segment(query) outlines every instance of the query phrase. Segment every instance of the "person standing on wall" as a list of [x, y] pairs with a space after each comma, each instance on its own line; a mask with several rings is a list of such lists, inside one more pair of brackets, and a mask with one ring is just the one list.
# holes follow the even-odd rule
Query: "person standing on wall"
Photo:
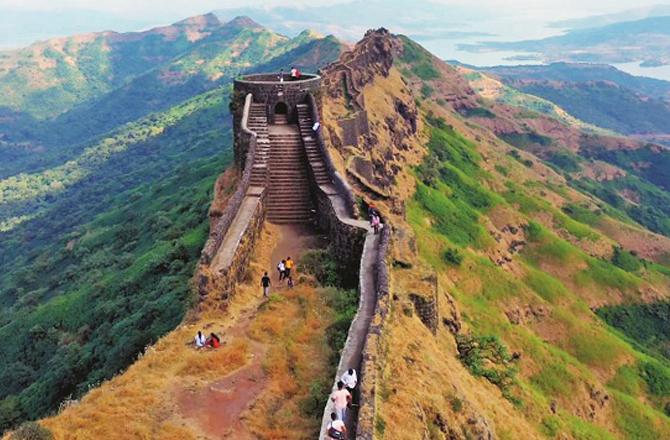
[[269, 277], [267, 272], [265, 272], [263, 277], [261, 279], [261, 285], [263, 289], [263, 295], [266, 299], [269, 295], [269, 290], [271, 283], [271, 281]]

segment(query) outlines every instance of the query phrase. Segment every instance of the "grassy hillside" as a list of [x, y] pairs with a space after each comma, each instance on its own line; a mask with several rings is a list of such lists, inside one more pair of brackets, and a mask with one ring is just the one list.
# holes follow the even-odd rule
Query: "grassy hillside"
[[[337, 150], [347, 168], [369, 159], [373, 170], [367, 180], [382, 179], [381, 172], [397, 170], [386, 189], [393, 201], [377, 200], [396, 229], [391, 308], [380, 343], [375, 426], [376, 438], [409, 439], [421, 435], [427, 438], [496, 438], [655, 439], [670, 435], [670, 420], [667, 411], [670, 364], [663, 353], [665, 345], [662, 316], [668, 296], [670, 239], [646, 231], [623, 209], [581, 186], [580, 182], [595, 182], [584, 169], [595, 166], [586, 154], [598, 145], [611, 154], [646, 155], [643, 146], [617, 151], [608, 137], [596, 134], [578, 135], [580, 128], [554, 122], [539, 113], [495, 103], [472, 92], [468, 80], [411, 41], [382, 34], [368, 37], [370, 47], [390, 47], [365, 67], [359, 66], [361, 82], [373, 138], [380, 142]], [[435, 298], [439, 305], [438, 329], [433, 333], [415, 307], [417, 297]], [[660, 174], [651, 168], [646, 178], [632, 165], [625, 170], [655, 194], [666, 194]], [[345, 103], [334, 99], [326, 103], [326, 114], [345, 114]], [[417, 132], [399, 130], [401, 120], [408, 120], [416, 113]], [[637, 200], [638, 209], [659, 208], [659, 202]], [[362, 179], [358, 188], [365, 197], [375, 197]], [[391, 58], [394, 66], [387, 74], [379, 71]], [[525, 152], [504, 141], [504, 137], [536, 154]], [[377, 153], [385, 159], [383, 167], [375, 162]], [[559, 146], [571, 153], [561, 156], [556, 153]], [[566, 150], [573, 142], [584, 149]], [[664, 154], [653, 149], [660, 164]]]
[[600, 65], [556, 63], [545, 66], [496, 67], [484, 69], [487, 73], [500, 77], [505, 84], [520, 91], [543, 98], [563, 108], [575, 117], [592, 124], [626, 134], [664, 134], [670, 131], [670, 82], [628, 75], [610, 66]]
[[[222, 121], [228, 113], [224, 91], [217, 91], [194, 99], [165, 113], [120, 130], [117, 135], [106, 140], [133, 139], [129, 144], [103, 141], [101, 145], [116, 145], [120, 148], [102, 149], [95, 145], [67, 170], [57, 169], [38, 176], [25, 176], [25, 186], [34, 189], [25, 194], [15, 187], [4, 192], [15, 199], [28, 198], [29, 203], [18, 206], [4, 201], [3, 213], [25, 210], [25, 219], [6, 232], [0, 232], [2, 277], [0, 283], [2, 309], [0, 334], [12, 340], [0, 349], [7, 366], [0, 377], [0, 422], [3, 430], [24, 419], [42, 415], [52, 410], [66, 397], [79, 395], [98, 382], [112, 376], [132, 362], [143, 348], [179, 323], [190, 302], [190, 279], [209, 227], [207, 211], [215, 178], [229, 162], [230, 130]], [[44, 187], [44, 179], [55, 179]], [[60, 182], [55, 192], [53, 182]]]

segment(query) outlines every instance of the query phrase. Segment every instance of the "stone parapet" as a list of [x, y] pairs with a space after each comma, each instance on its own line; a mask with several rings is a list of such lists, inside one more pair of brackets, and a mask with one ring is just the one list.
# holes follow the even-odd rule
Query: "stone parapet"
[[[315, 133], [317, 145], [321, 153], [329, 175], [338, 192], [343, 198], [346, 204], [347, 214], [354, 219], [358, 218], [358, 213], [356, 201], [352, 190], [347, 182], [337, 170], [328, 151], [323, 138], [322, 129], [320, 129]], [[306, 96], [306, 102], [309, 107], [313, 122], [320, 122], [319, 107], [316, 99], [311, 93]]]
[[210, 232], [210, 235], [201, 253], [201, 263], [209, 265], [218, 251], [225, 236], [236, 215], [249, 188], [253, 166], [256, 147], [256, 134], [247, 128], [247, 123], [249, 111], [253, 99], [252, 95], [247, 95], [245, 99], [242, 121], [241, 135], [239, 141], [245, 145], [246, 156], [244, 168], [241, 179], [234, 194], [230, 198], [220, 218]]
[[305, 102], [308, 94], [319, 94], [321, 83], [321, 76], [309, 74], [304, 74], [301, 80], [293, 81], [286, 75], [284, 75], [284, 81], [279, 81], [279, 74], [252, 74], [235, 80], [234, 85], [235, 94], [252, 94], [254, 98], [254, 103], [265, 103], [269, 123], [274, 123], [274, 118], [275, 110], [278, 105], [285, 105], [289, 122], [293, 123], [297, 121], [297, 113], [296, 106]]

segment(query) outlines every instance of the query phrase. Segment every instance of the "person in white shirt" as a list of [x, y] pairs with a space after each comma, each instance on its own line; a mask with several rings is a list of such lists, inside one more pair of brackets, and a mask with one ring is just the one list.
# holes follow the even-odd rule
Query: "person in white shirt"
[[195, 344], [196, 348], [201, 348], [205, 347], [206, 341], [206, 339], [200, 330], [195, 337]]
[[342, 375], [341, 380], [344, 384], [349, 392], [352, 393], [357, 384], [357, 374], [355, 370], [354, 369], [350, 369]]
[[331, 415], [331, 421], [328, 425], [328, 430], [327, 434], [329, 439], [338, 440], [342, 440], [347, 438], [347, 431], [345, 423], [341, 420], [337, 420], [337, 414], [333, 412]]

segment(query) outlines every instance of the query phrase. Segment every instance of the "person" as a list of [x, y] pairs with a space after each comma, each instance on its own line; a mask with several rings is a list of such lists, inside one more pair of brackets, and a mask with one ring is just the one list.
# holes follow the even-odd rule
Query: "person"
[[368, 217], [371, 218], [376, 215], [377, 216], [379, 217], [379, 213], [377, 209], [373, 203], [370, 203], [368, 206]]
[[270, 279], [267, 272], [265, 272], [263, 277], [261, 279], [261, 285], [263, 289], [263, 295], [266, 299], [269, 295], [269, 290], [271, 283]]
[[220, 338], [214, 333], [210, 333], [210, 335], [207, 339], [206, 342], [206, 347], [211, 348], [215, 349], [220, 347]]
[[341, 420], [337, 420], [337, 415], [334, 411], [331, 414], [331, 420], [328, 425], [327, 430], [327, 434], [330, 439], [337, 440], [342, 440], [347, 438], [347, 431], [345, 423]]
[[284, 79], [284, 76], [283, 69], [280, 69], [280, 72], [278, 76], [278, 79], [280, 83], [283, 83]]
[[337, 381], [337, 390], [332, 393], [331, 399], [334, 403], [335, 411], [337, 413], [338, 419], [343, 421], [345, 420], [346, 412], [348, 406], [351, 402], [351, 395], [349, 391], [344, 388], [344, 383], [341, 381]]
[[292, 289], [294, 287], [294, 283], [292, 277], [290, 276], [289, 275], [287, 284], [289, 289]]
[[285, 261], [285, 272], [284, 278], [290, 278], [291, 276], [291, 270], [294, 266], [294, 263], [290, 256], [289, 255]]
[[204, 336], [201, 331], [198, 331], [196, 336], [195, 337], [195, 347], [199, 349], [205, 347], [206, 342], [206, 338]]
[[285, 261], [283, 260], [281, 260], [277, 266], [277, 268], [279, 275], [279, 281], [282, 281], [283, 278], [285, 273]]
[[293, 66], [290, 71], [290, 77], [292, 81], [300, 80], [301, 76], [301, 74], [300, 70]]
[[344, 384], [348, 391], [353, 395], [353, 391], [357, 384], [357, 374], [355, 370], [356, 369], [350, 369], [342, 375], [341, 380]]
[[373, 229], [375, 234], [377, 234], [379, 232], [380, 224], [380, 219], [378, 215], [373, 214], [371, 218], [371, 226]]

